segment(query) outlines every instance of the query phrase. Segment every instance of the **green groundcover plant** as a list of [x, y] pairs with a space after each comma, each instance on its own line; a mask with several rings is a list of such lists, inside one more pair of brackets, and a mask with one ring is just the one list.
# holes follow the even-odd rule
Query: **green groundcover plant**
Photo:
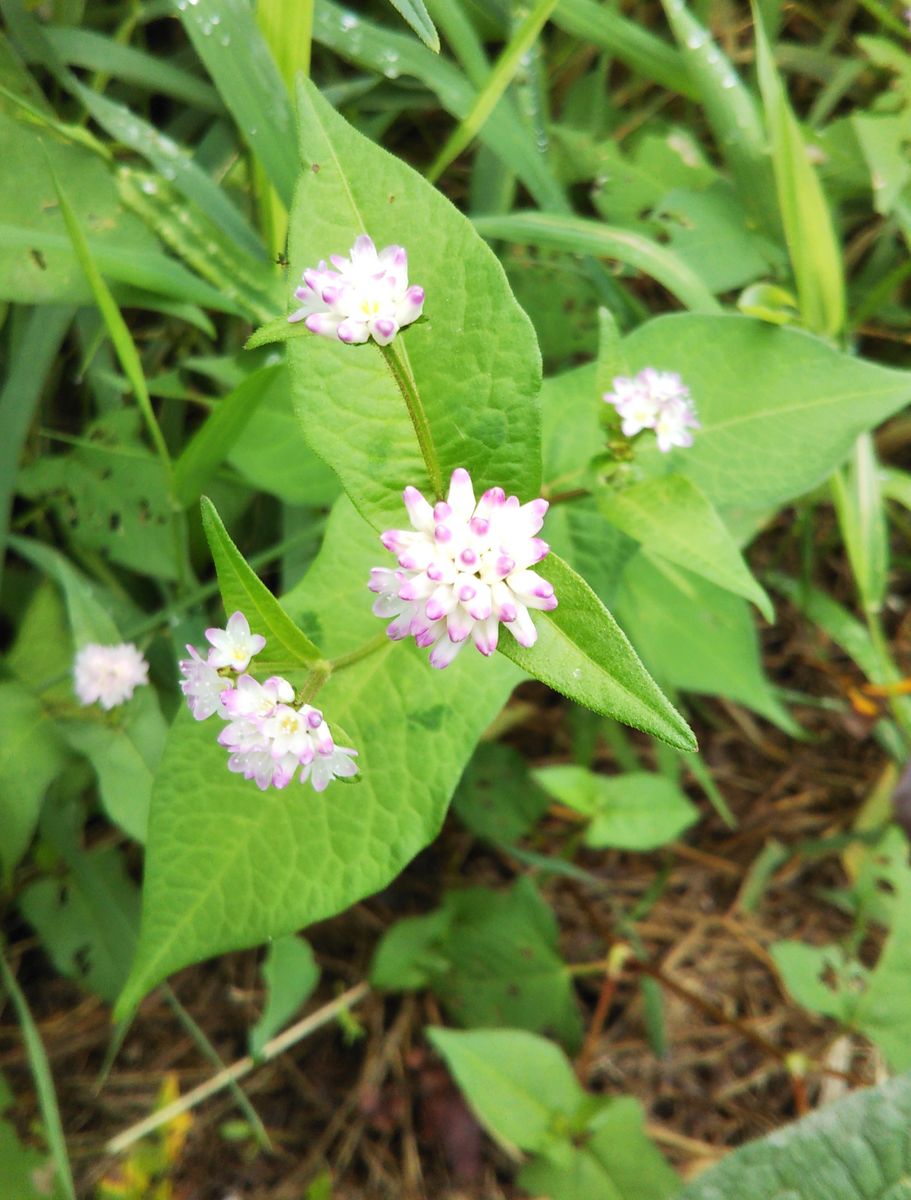
[[[178, 970], [224, 952], [267, 944], [268, 1011], [250, 1037], [256, 1055], [310, 995], [319, 974], [299, 931], [386, 887], [438, 832], [451, 801], [471, 830], [497, 844], [515, 844], [552, 798], [578, 814], [586, 846], [644, 852], [676, 840], [699, 816], [678, 782], [681, 761], [704, 780], [686, 697], [719, 694], [800, 738], [801, 728], [761, 668], [753, 611], [774, 622], [773, 591], [791, 597], [883, 687], [898, 680], [881, 627], [888, 571], [886, 498], [908, 503], [907, 476], [881, 468], [871, 433], [911, 402], [911, 371], [857, 354], [857, 331], [871, 316], [908, 323], [895, 295], [908, 271], [911, 87], [905, 26], [887, 13], [859, 45], [881, 86], [848, 116], [832, 116], [856, 80], [841, 60], [808, 119], [791, 107], [775, 48], [781, 6], [755, 5], [755, 77], [741, 74], [682, 0], [666, 0], [660, 33], [588, 0], [530, 6], [394, 3], [402, 18], [317, 5], [195, 0], [131, 11], [115, 37], [12, 0], [0, 0], [0, 156], [12, 179], [0, 215], [0, 288], [6, 307], [1, 504], [11, 638], [0, 683], [0, 880], [60, 971], [112, 1003], [114, 1022], [129, 1023], [144, 996]], [[580, 1021], [548, 905], [526, 878], [507, 894], [467, 889], [386, 934], [373, 965], [374, 987], [435, 990], [455, 1028], [430, 1033], [483, 1126], [522, 1165], [517, 1185], [553, 1197], [897, 1197], [908, 1189], [907, 1079], [898, 1078], [734, 1156], [686, 1189], [646, 1136], [635, 1101], [585, 1092], [556, 1042], [578, 1050]], [[850, 894], [833, 899], [857, 919], [850, 947], [774, 946], [781, 977], [800, 1003], [874, 1039], [895, 1071], [910, 1067], [907, 843], [885, 821]], [[596, 774], [585, 760], [535, 771], [482, 739], [518, 684], [531, 677], [583, 709], [648, 734], [669, 770]], [[699, 107], [702, 142], [668, 121], [620, 144], [593, 67], [551, 119], [530, 105], [549, 20], [565, 54], [575, 38]], [[864, 620], [783, 575], [756, 579], [744, 551], [788, 506], [833, 504]], [[424, 176], [383, 146], [384, 110], [360, 105], [373, 89], [399, 114], [432, 96], [458, 123]], [[49, 448], [36, 442], [39, 400], [69, 337], [88, 398]], [[3, 979], [28, 1037], [61, 1196], [74, 1194], [48, 1068], [22, 994], [6, 964]], [[145, 857], [140, 891], [118, 846], [92, 847], [83, 827], [99, 811]], [[129, 44], [136, 27], [177, 19], [186, 38], [175, 62]], [[873, 207], [879, 219], [874, 265], [851, 275], [841, 245]], [[875, 730], [886, 754], [904, 760], [911, 720], [900, 694]], [[469, 201], [457, 206], [434, 183], [477, 137]], [[261, 495], [282, 513], [281, 543], [243, 554]], [[0, 1171], [25, 1180], [35, 1153], [0, 1123]], [[644, 276], [661, 284], [670, 313], [652, 315], [633, 283]], [[165, 93], [185, 114], [159, 130], [146, 92]], [[870, 928], [892, 929], [874, 968], [859, 949]], [[495, 782], [494, 812], [477, 807], [471, 773]], [[310, 36], [325, 54], [325, 73], [307, 77]], [[519, 246], [535, 248], [533, 282], [516, 267]], [[506, 985], [526, 972], [528, 986], [517, 1002]], [[574, 209], [577, 184], [591, 184], [582, 215]], [[483, 43], [503, 44], [492, 66]]]

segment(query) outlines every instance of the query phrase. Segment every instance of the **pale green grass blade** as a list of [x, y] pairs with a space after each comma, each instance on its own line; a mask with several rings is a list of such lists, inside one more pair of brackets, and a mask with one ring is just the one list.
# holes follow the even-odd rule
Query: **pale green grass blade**
[[439, 37], [422, 0], [389, 0], [392, 5], [429, 49], [437, 54], [441, 51]]
[[833, 337], [841, 331], [845, 316], [844, 280], [840, 248], [829, 207], [816, 173], [807, 156], [805, 143], [775, 65], [765, 32], [754, 5], [758, 71], [769, 137], [780, 210], [798, 294], [803, 322], [812, 331]]
[[488, 238], [500, 238], [520, 244], [558, 249], [620, 261], [654, 278], [693, 312], [720, 313], [721, 307], [696, 274], [671, 251], [643, 236], [626, 230], [603, 225], [597, 221], [551, 213], [518, 213], [507, 217], [489, 216], [475, 218], [474, 223], [479, 233]]
[[191, 107], [222, 114], [224, 107], [214, 87], [163, 58], [120, 43], [91, 30], [50, 24], [43, 28], [44, 35], [58, 55], [67, 64], [107, 74], [150, 91], [164, 93], [184, 102]]
[[106, 326], [119, 361], [132, 387], [152, 441], [169, 477], [171, 472], [171, 458], [152, 407], [139, 355], [122, 315], [94, 261], [89, 246], [63, 190], [55, 176], [55, 184], [62, 214], [76, 254], [89, 283]]
[[489, 70], [489, 63], [482, 43], [474, 27], [466, 15], [460, 0], [429, 0], [430, 13], [442, 30], [448, 44], [471, 83], [477, 88], [482, 87]]
[[662, 0], [664, 11], [701, 102], [719, 149], [729, 167], [743, 202], [754, 217], [768, 232], [780, 235], [781, 223], [776, 201], [774, 178], [766, 149], [766, 140], [760, 113], [754, 96], [745, 86], [731, 63], [705, 29], [679, 0]]
[[258, 0], [256, 7], [257, 22], [265, 40], [271, 51], [289, 95], [293, 95], [295, 78], [299, 71], [309, 76], [313, 25], [314, 0]]
[[8, 532], [10, 509], [21, 452], [45, 383], [73, 314], [72, 308], [42, 306], [29, 311], [13, 310], [10, 333], [19, 335], [11, 338], [9, 366], [0, 396], [0, 429], [3, 433], [0, 443], [0, 583], [2, 578]]
[[[150, 252], [138, 252], [132, 248], [121, 249], [88, 238], [86, 241], [94, 261], [105, 276], [116, 282], [121, 282], [183, 302], [242, 316], [242, 311], [234, 301], [196, 277], [174, 260], [162, 254]], [[0, 249], [28, 248], [34, 245], [34, 230], [13, 225], [0, 223]], [[70, 240], [65, 234], [46, 232], [42, 234], [42, 244], [56, 248], [72, 246]]]
[[93, 118], [111, 138], [129, 147], [144, 158], [168, 181], [185, 196], [200, 206], [224, 231], [246, 255], [266, 259], [261, 240], [225, 193], [184, 148], [128, 109], [76, 82], [73, 90]]
[[258, 157], [285, 207], [290, 205], [298, 169], [293, 114], [285, 85], [247, 0], [177, 0], [177, 8], [186, 32], [228, 109], [232, 114], [244, 139]]
[[688, 98], [699, 100], [699, 95], [677, 50], [633, 21], [621, 15], [615, 8], [596, 3], [592, 0], [561, 0], [554, 14], [554, 23], [567, 32], [600, 48], [646, 78]]
[[[434, 54], [409, 36], [399, 34], [357, 17], [328, 0], [320, 0], [314, 15], [314, 39], [344, 59], [366, 69], [391, 77], [410, 75], [420, 80], [434, 93], [447, 111], [460, 120], [467, 116], [475, 99], [476, 90], [462, 72], [450, 62]], [[537, 203], [550, 209], [569, 212], [570, 208], [562, 189], [545, 164], [511, 106], [504, 101], [498, 104], [479, 133], [479, 138], [515, 171]]]
[[869, 433], [857, 439], [849, 466], [832, 475], [831, 487], [840, 529], [863, 608], [869, 614], [876, 615], [881, 612], [885, 597], [888, 572], [888, 529], [878, 463], [873, 440]]
[[484, 86], [477, 94], [469, 111], [447, 140], [427, 172], [429, 182], [435, 182], [447, 167], [469, 144], [477, 134], [512, 81], [521, 59], [531, 48], [556, 5], [557, 0], [537, 0], [536, 4], [519, 24], [494, 66]]
[[0, 983], [9, 996], [20, 1024], [38, 1097], [47, 1139], [55, 1167], [58, 1184], [66, 1200], [76, 1200], [76, 1192], [57, 1101], [51, 1070], [41, 1038], [24, 996], [6, 960], [5, 954], [0, 951]]
[[278, 364], [254, 373], [237, 388], [219, 401], [216, 407], [186, 446], [175, 463], [174, 476], [174, 492], [179, 503], [185, 508], [197, 501], [213, 475], [224, 461], [252, 418], [276, 376], [287, 369], [283, 364]]

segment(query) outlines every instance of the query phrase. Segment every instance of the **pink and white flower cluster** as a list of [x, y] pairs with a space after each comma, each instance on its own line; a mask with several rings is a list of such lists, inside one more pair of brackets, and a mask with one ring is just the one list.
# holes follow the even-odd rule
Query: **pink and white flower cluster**
[[520, 645], [530, 648], [538, 637], [530, 610], [553, 610], [558, 604], [552, 585], [531, 569], [549, 553], [549, 545], [538, 537], [549, 504], [542, 498], [523, 504], [497, 487], [487, 490], [477, 502], [469, 472], [461, 467], [453, 471], [447, 500], [431, 505], [415, 487], [407, 487], [402, 496], [413, 529], [387, 531], [380, 536], [384, 546], [398, 557], [398, 568], [374, 567], [368, 586], [378, 596], [372, 608], [377, 617], [393, 618], [386, 631], [394, 641], [412, 636], [421, 648], [430, 648], [430, 665], [445, 668], [470, 638], [481, 653], [490, 656], [498, 644], [499, 624], [503, 622]]
[[137, 647], [132, 643], [109, 645], [90, 643], [81, 648], [76, 656], [74, 664], [74, 690], [82, 705], [86, 706], [98, 702], [104, 710], [109, 710], [123, 704], [131, 698], [136, 687], [148, 684], [148, 663]]
[[371, 238], [364, 233], [356, 239], [348, 258], [333, 254], [330, 259], [336, 270], [329, 268], [324, 260], [303, 272], [304, 284], [294, 292], [303, 305], [288, 318], [289, 322], [303, 321], [311, 332], [347, 343], [366, 343], [371, 336], [381, 347], [389, 344], [401, 328], [414, 322], [423, 313], [424, 291], [420, 286], [408, 286], [407, 253], [401, 245], [391, 245], [378, 252]]
[[273, 676], [260, 683], [247, 670], [253, 657], [266, 645], [266, 638], [252, 633], [246, 617], [238, 611], [229, 618], [226, 629], [211, 628], [205, 631], [210, 647], [206, 660], [188, 644], [189, 658], [179, 662], [183, 680], [180, 686], [193, 716], [200, 721], [216, 714], [226, 722], [217, 739], [228, 752], [228, 769], [256, 782], [260, 789], [286, 787], [299, 772], [300, 783], [309, 782], [318, 793], [324, 790], [333, 779], [356, 775], [355, 749], [336, 746], [320, 710], [297, 701], [292, 684], [281, 676]]
[[604, 394], [603, 399], [615, 407], [622, 420], [621, 428], [625, 436], [632, 437], [645, 429], [655, 430], [659, 451], [666, 453], [676, 446], [687, 447], [693, 444], [692, 430], [700, 427], [689, 390], [677, 373], [661, 371], [648, 367], [632, 378], [618, 377], [612, 381], [613, 391]]

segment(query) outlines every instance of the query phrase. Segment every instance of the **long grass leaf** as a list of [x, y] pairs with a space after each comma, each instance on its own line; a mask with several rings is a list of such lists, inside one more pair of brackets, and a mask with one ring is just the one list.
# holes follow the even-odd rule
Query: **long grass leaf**
[[55, 173], [54, 182], [64, 221], [77, 257], [88, 281], [106, 326], [119, 361], [132, 387], [153, 443], [169, 477], [171, 472], [170, 455], [153, 410], [141, 362], [128, 328], [112, 295], [94, 261], [89, 245]]
[[224, 107], [215, 89], [209, 84], [158, 55], [154, 56], [88, 29], [50, 24], [43, 28], [43, 33], [62, 60], [70, 65], [95, 71], [100, 71], [149, 91], [169, 95], [196, 109], [222, 114]]
[[554, 14], [554, 23], [567, 32], [601, 49], [644, 77], [686, 97], [698, 100], [699, 95], [677, 50], [635, 22], [625, 17], [614, 8], [588, 0], [561, 0]]
[[730, 170], [743, 202], [755, 220], [769, 233], [780, 234], [781, 222], [776, 201], [775, 182], [766, 147], [766, 139], [757, 102], [730, 62], [705, 29], [688, 10], [681, 0], [661, 0], [666, 16], [700, 100], [719, 149]]
[[211, 478], [226, 458], [270, 389], [272, 382], [287, 369], [282, 363], [256, 372], [221, 400], [175, 461], [174, 490], [177, 501], [186, 507], [198, 500]]
[[848, 466], [832, 475], [831, 487], [840, 529], [864, 611], [874, 615], [881, 612], [886, 590], [888, 571], [888, 529], [878, 463], [872, 436], [865, 434], [858, 438]]
[[284, 83], [247, 0], [176, 0], [179, 14], [188, 36], [245, 140], [258, 157], [285, 207], [290, 206], [297, 173], [296, 143], [291, 105]]
[[440, 44], [439, 37], [428, 12], [422, 0], [389, 0], [392, 5], [429, 49], [435, 53], [440, 53]]
[[654, 278], [693, 312], [718, 313], [722, 308], [694, 271], [671, 251], [643, 236], [627, 230], [608, 226], [587, 218], [566, 216], [562, 214], [525, 212], [503, 217], [489, 216], [474, 218], [475, 228], [487, 238], [502, 238], [516, 243], [563, 250], [620, 261]]
[[20, 335], [9, 340], [9, 367], [0, 396], [0, 428], [4, 432], [0, 442], [0, 582], [2, 577], [8, 533], [10, 509], [21, 452], [45, 383], [73, 314], [72, 308], [43, 306], [29, 311], [15, 309], [10, 332]]
[[38, 1030], [30, 1011], [25, 997], [2, 952], [0, 952], [0, 982], [10, 998], [20, 1025], [37, 1093], [48, 1143], [56, 1170], [57, 1181], [66, 1200], [76, 1200], [76, 1192], [60, 1116], [56, 1093], [47, 1055]]
[[845, 315], [844, 280], [841, 255], [830, 211], [818, 177], [807, 155], [807, 149], [774, 62], [768, 40], [754, 3], [758, 72], [770, 142], [780, 210], [797, 289], [803, 323], [812, 331], [834, 337], [842, 329]]
[[557, 0], [539, 0], [517, 27], [509, 42], [500, 55], [483, 87], [479, 90], [469, 111], [447, 140], [427, 172], [427, 179], [432, 182], [436, 181], [446, 168], [470, 143], [485, 123], [515, 75], [521, 59], [531, 48], [556, 5]]

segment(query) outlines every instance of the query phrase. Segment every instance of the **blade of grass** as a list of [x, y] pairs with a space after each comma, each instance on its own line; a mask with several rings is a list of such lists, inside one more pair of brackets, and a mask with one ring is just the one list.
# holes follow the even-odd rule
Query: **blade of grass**
[[472, 141], [484, 124], [513, 79], [521, 59], [531, 48], [555, 7], [557, 0], [539, 0], [520, 23], [496, 62], [483, 87], [479, 90], [469, 111], [447, 140], [427, 172], [427, 179], [434, 183], [447, 167]]
[[803, 322], [812, 331], [834, 337], [842, 330], [845, 317], [844, 281], [841, 254], [830, 211], [818, 177], [807, 156], [806, 145], [775, 66], [768, 40], [754, 1], [754, 16], [759, 80], [769, 136], [780, 211], [795, 279]]
[[47, 1139], [54, 1164], [58, 1183], [66, 1200], [76, 1200], [76, 1192], [60, 1116], [53, 1079], [45, 1049], [24, 995], [7, 962], [0, 942], [0, 983], [9, 995], [21, 1027], [38, 1098]]
[[225, 110], [215, 88], [159, 55], [154, 56], [88, 29], [52, 24], [48, 24], [42, 29], [51, 46], [65, 63], [94, 71], [104, 71], [106, 76], [115, 77], [149, 91], [169, 95], [194, 108], [218, 114]]
[[154, 412], [138, 353], [123, 317], [92, 257], [90, 249], [80, 226], [48, 159], [62, 215], [76, 255], [85, 274], [110, 336], [117, 357], [132, 388], [153, 445], [162, 463], [173, 508], [172, 523], [176, 575], [181, 591], [186, 587], [188, 572], [188, 559], [186, 523], [173, 494], [173, 467], [170, 454]]
[[613, 8], [587, 0], [561, 0], [553, 18], [556, 25], [586, 42], [595, 45], [623, 63], [632, 70], [674, 92], [697, 101], [699, 95], [677, 50]]
[[219, 401], [216, 407], [185, 447], [174, 466], [174, 492], [179, 503], [185, 508], [196, 502], [241, 435], [275, 380], [286, 371], [284, 364], [276, 364], [256, 372], [230, 393]]
[[390, 2], [426, 46], [435, 53], [440, 54], [440, 39], [422, 0], [390, 0]]
[[831, 488], [839, 525], [864, 613], [876, 616], [881, 612], [886, 590], [888, 569], [888, 531], [878, 463], [872, 437], [866, 434], [857, 439], [848, 467], [836, 471], [831, 478]]
[[292, 109], [282, 78], [247, 0], [178, 0], [178, 13], [188, 36], [245, 140], [259, 159], [286, 209], [290, 206], [298, 168]]
[[657, 280], [693, 312], [720, 313], [721, 307], [694, 271], [671, 251], [643, 236], [627, 230], [606, 226], [595, 220], [549, 212], [524, 212], [504, 217], [486, 216], [475, 218], [474, 223], [479, 233], [488, 238], [500, 238], [520, 244], [567, 250], [577, 253], [618, 260], [637, 269]]
[[0, 428], [4, 432], [0, 444], [0, 584], [2, 580], [12, 499], [22, 449], [49, 373], [73, 316], [73, 310], [68, 307], [43, 306], [32, 310], [14, 309], [9, 326], [9, 367], [0, 396]]
[[745, 86], [732, 65], [705, 29], [679, 0], [661, 0], [664, 11], [694, 85], [698, 91], [705, 114], [722, 155], [728, 165], [743, 202], [760, 225], [772, 235], [781, 235], [781, 221], [776, 202], [774, 178], [766, 149], [766, 141], [760, 113], [754, 96]]

